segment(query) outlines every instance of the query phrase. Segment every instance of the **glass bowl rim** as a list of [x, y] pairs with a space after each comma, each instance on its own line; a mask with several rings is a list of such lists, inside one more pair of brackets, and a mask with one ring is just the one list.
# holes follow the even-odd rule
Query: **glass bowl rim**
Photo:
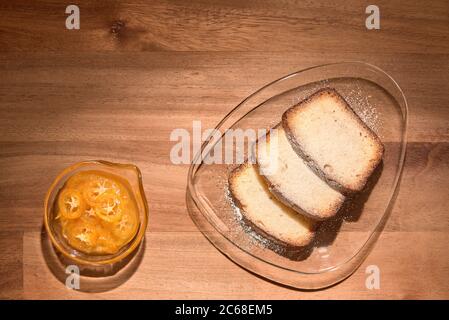
[[[67, 258], [83, 265], [92, 266], [101, 266], [118, 262], [122, 260], [132, 253], [140, 244], [144, 238], [148, 222], [149, 214], [148, 204], [146, 198], [143, 186], [142, 174], [140, 170], [136, 165], [127, 163], [116, 163], [103, 160], [87, 160], [85, 161], [78, 162], [67, 167], [58, 174], [47, 191], [44, 202], [44, 223], [46, 231], [54, 247]], [[96, 261], [91, 261], [75, 256], [66, 250], [59, 242], [54, 235], [49, 222], [50, 214], [48, 208], [50, 197], [55, 191], [56, 185], [62, 180], [64, 176], [68, 175], [75, 170], [87, 165], [101, 165], [123, 169], [132, 169], [136, 174], [138, 182], [139, 191], [141, 194], [143, 205], [143, 220], [137, 234], [129, 245], [127, 249], [120, 254], [114, 257]]]

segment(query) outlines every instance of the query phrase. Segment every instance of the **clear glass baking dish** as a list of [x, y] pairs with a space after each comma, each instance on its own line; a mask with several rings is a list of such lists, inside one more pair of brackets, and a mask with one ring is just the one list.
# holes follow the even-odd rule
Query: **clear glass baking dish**
[[[278, 283], [302, 289], [318, 289], [338, 283], [353, 273], [372, 249], [389, 216], [395, 200], [405, 157], [407, 128], [407, 101], [400, 87], [392, 77], [378, 67], [362, 62], [344, 62], [313, 67], [287, 75], [263, 87], [245, 99], [219, 122], [215, 129], [221, 133], [218, 138], [211, 134], [202, 145], [201, 150], [194, 158], [188, 174], [186, 201], [190, 216], [200, 230], [214, 246], [231, 259], [246, 269]], [[284, 111], [322, 87], [331, 87], [337, 89], [366, 124], [376, 132], [384, 144], [385, 151], [382, 163], [372, 176], [365, 190], [341, 210], [337, 217], [321, 223], [312, 246], [295, 251], [283, 248], [260, 235], [243, 222], [240, 214], [230, 199], [228, 191], [228, 174], [239, 164], [213, 163], [215, 152], [225, 153], [230, 151], [244, 158], [248, 156], [248, 145], [256, 141], [249, 136], [244, 145], [223, 142], [228, 129], [268, 129], [279, 122]]]

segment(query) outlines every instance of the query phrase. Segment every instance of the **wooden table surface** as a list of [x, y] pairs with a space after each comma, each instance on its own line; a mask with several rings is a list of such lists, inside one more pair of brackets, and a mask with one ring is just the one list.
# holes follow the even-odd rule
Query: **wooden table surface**
[[[164, 298], [258, 298], [262, 299], [355, 298], [449, 298], [449, 214], [448, 210], [449, 152], [449, 1], [375, 1], [381, 12], [381, 30], [366, 30], [365, 9], [372, 1], [81, 1], [81, 30], [65, 29], [65, 8], [70, 2], [50, 0], [26, 1], [0, 2], [0, 298]], [[288, 73], [314, 65], [345, 60], [366, 61], [387, 70], [401, 85], [409, 101], [408, 150], [400, 191], [390, 218], [373, 251], [354, 275], [334, 287], [311, 292], [290, 289], [265, 280], [242, 269], [216, 250], [195, 227], [185, 207], [186, 165], [173, 165], [168, 155], [174, 143], [169, 141], [169, 133], [176, 128], [191, 129], [193, 120], [201, 120], [204, 128], [212, 127], [241, 100], [261, 86]], [[87, 159], [104, 159], [117, 162], [133, 162], [142, 169], [151, 218], [141, 261], [133, 275], [118, 287], [98, 294], [68, 290], [49, 269], [43, 254], [41, 239], [44, 195], [56, 175], [68, 165]], [[372, 264], [378, 265], [381, 272], [381, 289], [369, 291], [365, 286], [365, 267]]]

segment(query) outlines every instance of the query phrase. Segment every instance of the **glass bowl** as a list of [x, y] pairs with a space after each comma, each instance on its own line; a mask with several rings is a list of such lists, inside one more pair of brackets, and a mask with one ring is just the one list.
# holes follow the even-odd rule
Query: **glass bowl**
[[[216, 128], [220, 135], [212, 133], [203, 144], [201, 150], [195, 157], [189, 170], [186, 200], [189, 214], [199, 229], [217, 249], [244, 268], [276, 282], [301, 289], [318, 289], [332, 285], [344, 279], [354, 272], [371, 250], [388, 218], [394, 203], [403, 166], [406, 148], [407, 116], [407, 102], [402, 90], [392, 77], [378, 67], [362, 62], [344, 62], [313, 67], [287, 75], [265, 86], [249, 96], [220, 121]], [[255, 137], [248, 136], [243, 144], [225, 141], [228, 130], [269, 129], [279, 122], [284, 111], [319, 89], [325, 87], [335, 88], [347, 101], [364, 122], [378, 134], [385, 147], [383, 160], [369, 181], [365, 190], [345, 206], [336, 217], [321, 223], [312, 246], [297, 251], [282, 247], [257, 233], [242, 221], [241, 215], [229, 196], [227, 179], [230, 172], [249, 155], [248, 147], [255, 142]], [[222, 155], [232, 153], [238, 164], [231, 161], [216, 161], [217, 152]]]
[[[63, 256], [68, 263], [72, 262], [85, 267], [101, 267], [107, 265], [111, 266], [126, 260], [126, 258], [138, 248], [144, 237], [148, 221], [148, 207], [144, 192], [141, 173], [137, 166], [130, 164], [121, 164], [98, 160], [77, 163], [67, 168], [61, 172], [53, 182], [46, 195], [44, 206], [45, 206], [44, 223], [48, 236], [52, 244]], [[116, 175], [128, 182], [136, 201], [139, 215], [139, 227], [134, 238], [125, 245], [115, 254], [108, 254], [102, 255], [88, 254], [78, 251], [71, 247], [64, 238], [60, 226], [55, 221], [54, 203], [60, 190], [68, 179], [76, 173], [90, 170], [96, 170], [105, 172]]]

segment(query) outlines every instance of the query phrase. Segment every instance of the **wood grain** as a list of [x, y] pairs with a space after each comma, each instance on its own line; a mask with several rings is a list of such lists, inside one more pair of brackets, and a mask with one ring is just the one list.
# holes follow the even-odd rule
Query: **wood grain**
[[400, 1], [376, 1], [381, 9], [381, 32], [367, 32], [365, 25], [365, 8], [371, 3], [364, 1], [286, 1], [222, 1], [218, 0], [210, 1], [117, 1], [83, 1], [79, 8], [82, 16], [81, 32], [64, 30], [66, 2], [44, 0], [34, 1], [19, 0], [13, 4], [5, 2], [0, 5], [1, 30], [3, 35], [0, 39], [1, 48], [6, 51], [28, 51], [37, 49], [48, 51], [204, 51], [278, 51], [282, 52], [301, 51], [320, 53], [324, 51], [368, 53], [381, 51], [412, 53], [446, 53], [449, 48], [447, 29], [449, 6], [448, 1], [409, 1], [405, 4]]
[[[364, 25], [366, 3], [355, 1], [327, 4], [323, 1], [183, 1], [84, 1], [81, 5], [81, 31], [69, 31], [64, 29], [65, 3], [53, 0], [4, 2], [0, 5], [0, 174], [0, 298], [199, 298], [258, 298], [262, 299], [307, 298], [389, 298], [449, 298], [449, 223], [447, 216], [449, 169], [449, 3], [445, 1], [421, 2], [380, 1], [382, 30], [367, 31]], [[186, 165], [173, 165], [169, 158], [170, 147], [169, 134], [175, 128], [191, 129], [192, 121], [201, 119], [203, 128], [212, 127], [246, 96], [263, 85], [286, 74], [314, 65], [345, 60], [363, 60], [387, 70], [403, 88], [409, 103], [409, 143], [402, 183], [393, 212], [378, 243], [363, 265], [349, 279], [329, 289], [313, 292], [293, 290], [264, 280], [238, 267], [211, 246], [191, 221], [185, 208]], [[54, 177], [66, 166], [87, 158], [136, 163], [142, 170], [146, 195], [150, 206], [151, 221], [141, 263], [131, 278], [117, 288], [99, 294], [68, 291], [48, 268], [41, 246], [43, 198]], [[365, 289], [365, 267], [376, 263], [382, 270], [381, 291]]]
[[[181, 299], [302, 299], [310, 298], [333, 299], [365, 298], [374, 299], [401, 299], [423, 297], [439, 299], [448, 297], [448, 289], [441, 282], [441, 276], [449, 272], [449, 263], [440, 261], [439, 254], [445, 250], [449, 235], [445, 232], [387, 232], [383, 233], [376, 247], [357, 272], [344, 282], [325, 290], [308, 292], [290, 289], [267, 281], [240, 268], [221, 254], [198, 232], [151, 232], [147, 233], [145, 253], [136, 273], [120, 286], [109, 291], [98, 293], [83, 292], [70, 290], [60, 283], [49, 269], [40, 252], [40, 232], [26, 232], [23, 239], [24, 255], [23, 285], [25, 298], [46, 299], [50, 297], [61, 298], [90, 299], [102, 298], [111, 299], [149, 299], [171, 299], [175, 297]], [[372, 264], [378, 265], [381, 271], [381, 290], [368, 290], [365, 286], [365, 268]], [[417, 243], [412, 252], [409, 246], [411, 242]], [[79, 288], [83, 290], [83, 278]], [[391, 243], [397, 244], [391, 249]], [[432, 272], [428, 273], [428, 268], [432, 268]], [[389, 250], [381, 249], [390, 246]], [[398, 255], [401, 261], [398, 265]]]

